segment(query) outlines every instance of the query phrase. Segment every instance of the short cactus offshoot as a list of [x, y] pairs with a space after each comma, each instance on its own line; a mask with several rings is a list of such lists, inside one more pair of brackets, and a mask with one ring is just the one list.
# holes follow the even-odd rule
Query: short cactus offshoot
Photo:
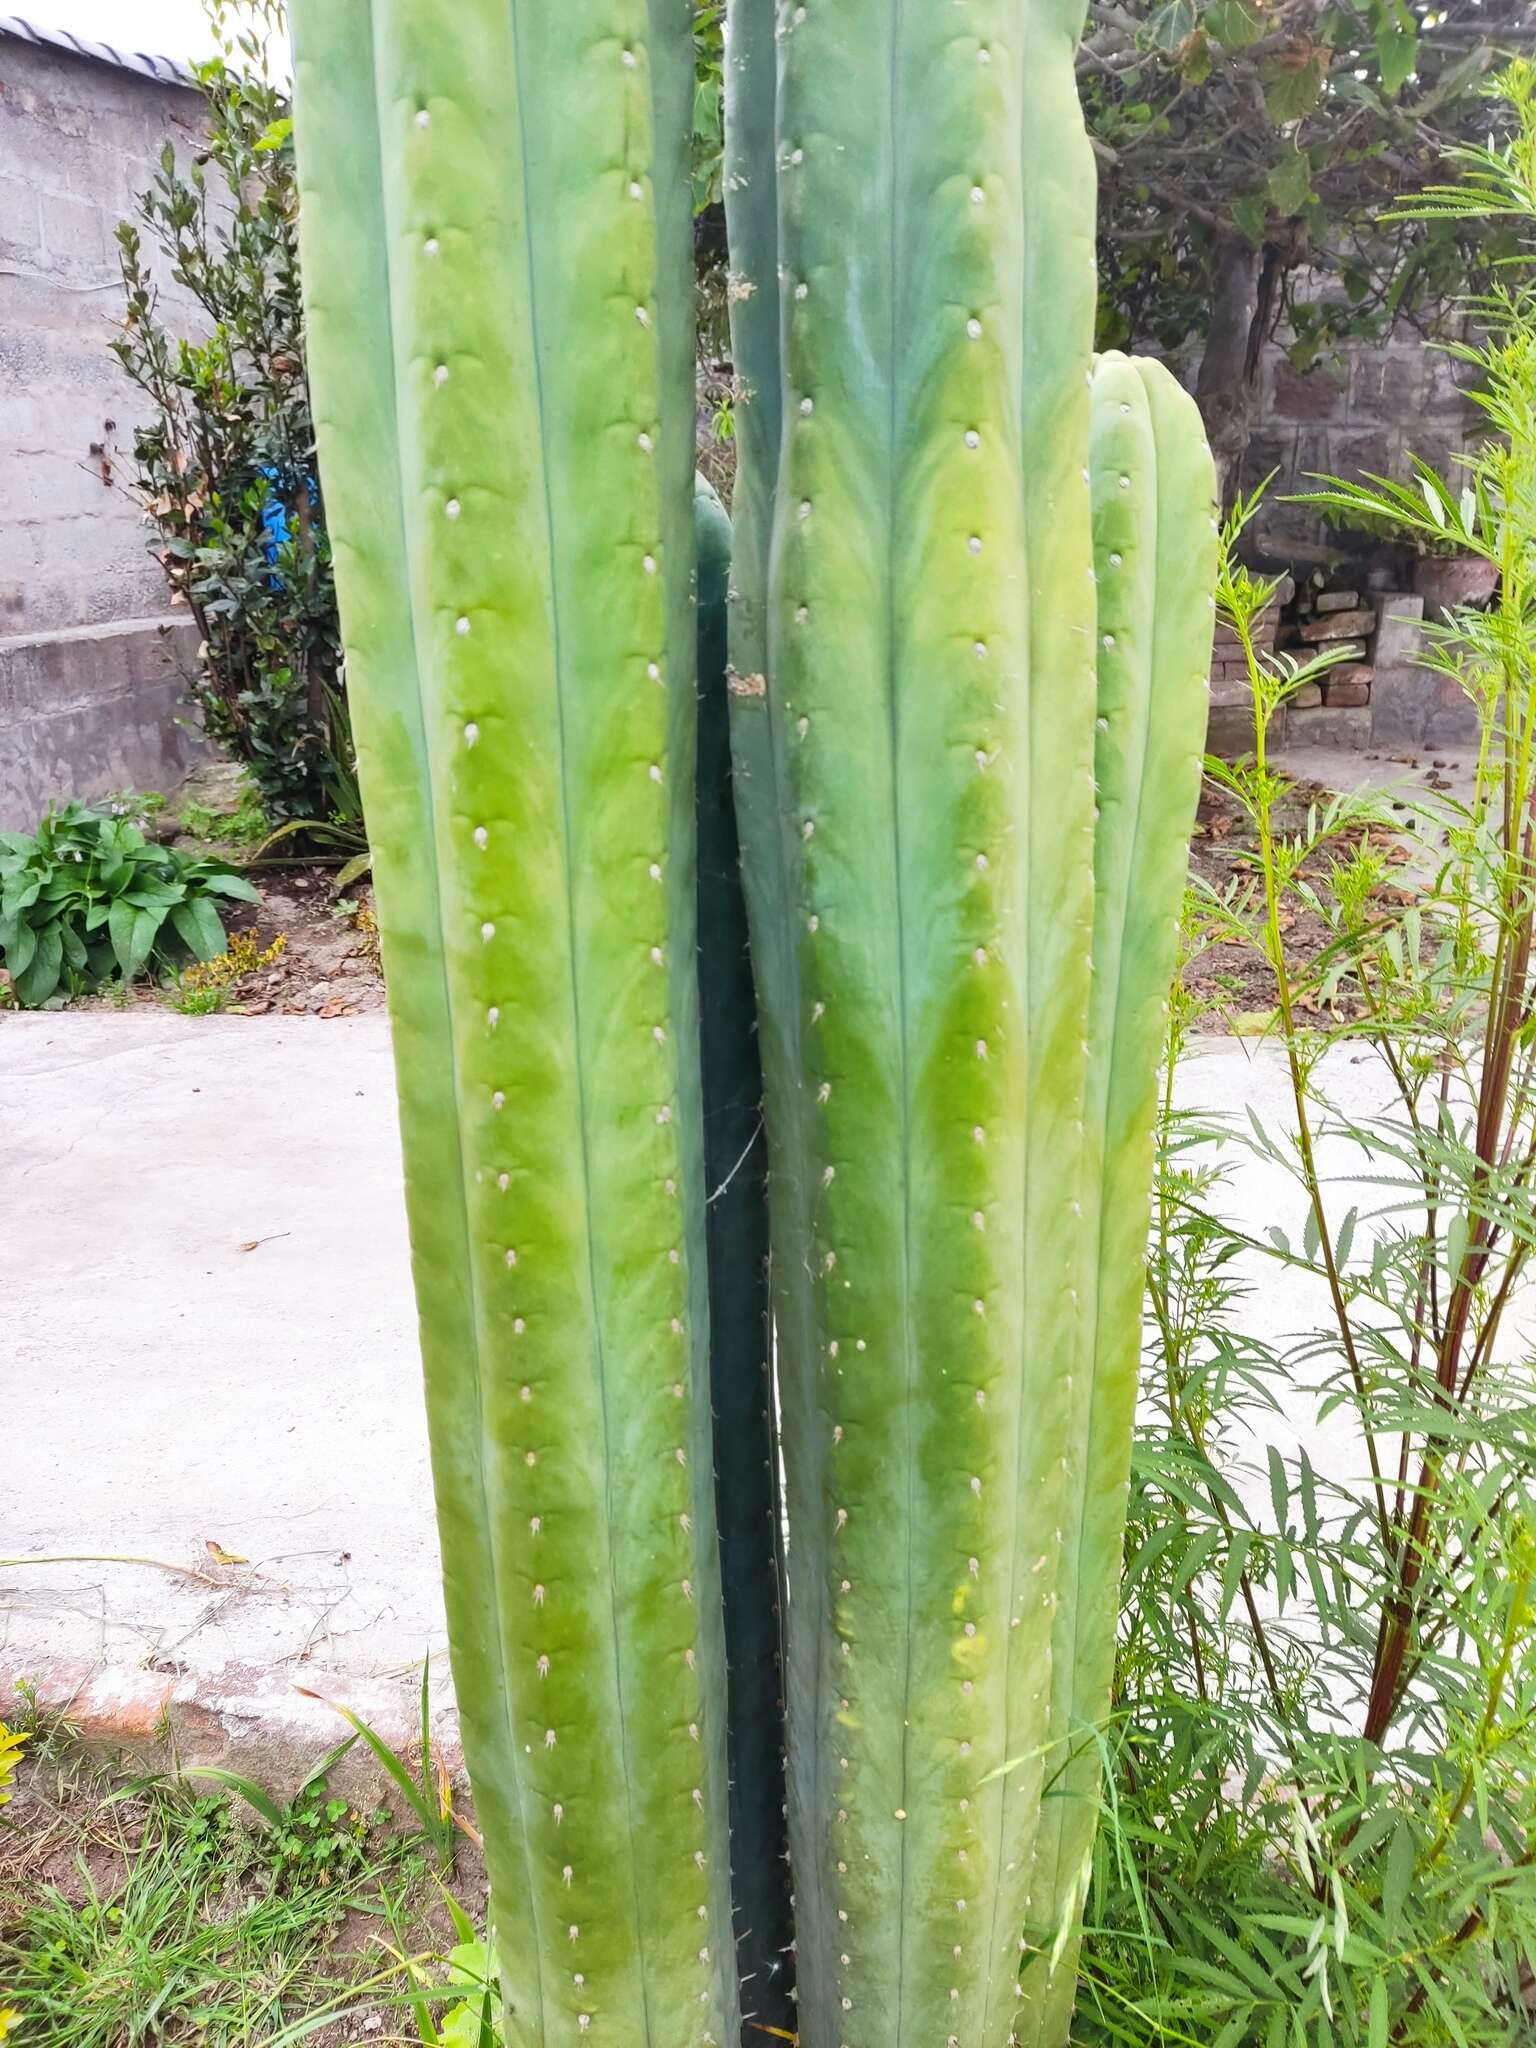
[[1087, 1884], [1098, 1810], [1099, 1751], [1092, 1732], [1109, 1708], [1125, 1503], [1138, 1373], [1156, 1086], [1190, 831], [1198, 793], [1206, 712], [1217, 543], [1212, 462], [1195, 404], [1161, 365], [1108, 354], [1094, 364], [1090, 463], [1098, 621], [1094, 965], [1083, 1181], [1089, 1275], [1069, 1425], [1069, 1477], [1059, 1589], [1051, 1647], [1052, 1713], [1048, 1762], [1052, 1796], [1043, 1805], [1034, 1858], [1031, 1940], [1016, 2038], [1027, 2048], [1053, 2048], [1068, 2037], [1076, 1972], [1075, 1926]]
[[686, 154], [693, 57], [686, 9], [619, 0], [606, 11], [483, 0], [307, 0], [295, 9], [305, 260], [315, 387], [389, 977], [456, 1685], [489, 1860], [510, 2040], [521, 2047], [698, 2048], [739, 2039], [726, 1817], [725, 1692], [709, 1403], [695, 935], [691, 240]]
[[[727, 167], [736, 359], [747, 371], [738, 492], [754, 512], [773, 495], [772, 540], [739, 550], [733, 715], [774, 1160], [773, 1229], [789, 1528], [789, 1792], [800, 1967], [800, 2039], [810, 2048], [986, 2048], [1065, 2041], [1070, 2018], [1076, 1879], [1093, 1837], [1096, 1777], [1078, 1752], [1107, 1695], [1135, 1369], [1159, 1027], [1195, 791], [1211, 627], [1211, 477], [1194, 408], [1160, 371], [1093, 358], [1092, 173], [1072, 75], [1081, 10], [1064, 0], [933, 9], [851, 0], [779, 11], [773, 129], [739, 122]], [[726, 47], [731, 92], [769, 91], [771, 8], [735, 0]]]

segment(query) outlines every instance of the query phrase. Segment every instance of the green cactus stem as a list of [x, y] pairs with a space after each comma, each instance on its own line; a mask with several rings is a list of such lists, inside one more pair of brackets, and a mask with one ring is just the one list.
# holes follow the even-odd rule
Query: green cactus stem
[[771, 1381], [767, 1153], [755, 1000], [732, 783], [727, 676], [727, 594], [732, 526], [715, 491], [701, 476], [696, 485], [699, 710], [698, 737], [699, 934], [704, 1140], [717, 1507], [728, 1668], [732, 1888], [746, 2040], [760, 2040], [762, 2026], [792, 2030], [794, 1973], [785, 1802], [778, 1467]]
[[[1092, 301], [1092, 190], [1071, 78], [1075, 22], [1049, 10], [983, 6], [958, 26], [946, 12], [864, 1], [790, 16], [781, 39], [777, 132], [783, 417], [769, 593], [766, 686], [737, 677], [738, 757], [767, 756], [745, 857], [777, 858], [794, 944], [784, 972], [778, 921], [757, 921], [788, 1072], [768, 1075], [770, 1127], [795, 1190], [775, 1200], [776, 1270], [800, 1300], [780, 1362], [790, 1535], [789, 1714], [802, 2039], [810, 2048], [1007, 2039], [1038, 1794], [1004, 1762], [1043, 1745], [1079, 1223], [1073, 1214], [1085, 1065], [1091, 882], [1093, 678], [1087, 407]], [[745, 48], [748, 9], [737, 9], [728, 60]]]
[[[1062, 1844], [1040, 1836], [1053, 1729], [1053, 1652], [1082, 1667], [1086, 1701], [1113, 1651], [1114, 1602], [1099, 1588], [1074, 1619], [1085, 1559], [1118, 1551], [1097, 1491], [1124, 1463], [1130, 1430], [1081, 1351], [1100, 1270], [1100, 1171], [1118, 1212], [1104, 1242], [1135, 1238], [1145, 1217], [1145, 1148], [1126, 1139], [1158, 1053], [1126, 1030], [1123, 1074], [1106, 1106], [1093, 971], [1101, 936], [1151, 975], [1180, 893], [1167, 874], [1188, 824], [1184, 781], [1142, 806], [1159, 849], [1149, 880], [1107, 907], [1095, 896], [1095, 789], [1100, 627], [1089, 485], [1094, 179], [1073, 80], [1081, 8], [1066, 0], [922, 10], [889, 0], [780, 13], [774, 132], [726, 116], [736, 358], [745, 375], [740, 491], [755, 511], [773, 495], [772, 544], [738, 545], [732, 710], [743, 849], [763, 1012], [783, 1443], [788, 1486], [790, 1811], [805, 2048], [1002, 2048], [1028, 2013], [1026, 1930], [1054, 1908]], [[726, 75], [742, 96], [770, 62], [769, 8], [735, 0]], [[1197, 554], [1161, 568], [1206, 604]], [[1124, 1336], [1124, 1281], [1117, 1274], [1108, 1315]], [[768, 242], [762, 195], [777, 188], [777, 237]]]
[[726, 1822], [725, 1668], [714, 1530], [695, 944], [691, 257], [687, 166], [692, 54], [687, 13], [664, 0], [607, 0], [598, 14], [535, 0], [307, 0], [295, 10], [305, 266], [321, 441], [389, 975], [455, 1679], [489, 1860], [511, 2042], [519, 2047], [702, 2048], [738, 2037]]
[[1074, 1388], [1066, 1533], [1052, 1659], [1051, 1789], [1036, 1845], [1035, 1951], [1022, 1977], [1027, 2001], [1015, 2029], [1024, 2048], [1057, 2048], [1069, 2038], [1078, 1945], [1075, 1935], [1091, 1863], [1101, 1773], [1095, 1731], [1109, 1708], [1126, 1493], [1138, 1375], [1157, 1076], [1204, 742], [1216, 564], [1213, 467], [1197, 408], [1165, 368], [1110, 353], [1097, 359], [1092, 386], [1091, 475], [1099, 618], [1094, 963], [1084, 1185], [1097, 1232]]

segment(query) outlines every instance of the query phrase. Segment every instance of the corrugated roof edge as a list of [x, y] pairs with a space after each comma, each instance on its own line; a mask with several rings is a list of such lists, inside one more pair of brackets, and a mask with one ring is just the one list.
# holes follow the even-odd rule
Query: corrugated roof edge
[[157, 82], [187, 86], [196, 85], [195, 75], [187, 64], [164, 56], [120, 51], [111, 45], [79, 37], [68, 31], [36, 26], [18, 16], [0, 16], [0, 36], [8, 35], [44, 47], [50, 47], [147, 77]]

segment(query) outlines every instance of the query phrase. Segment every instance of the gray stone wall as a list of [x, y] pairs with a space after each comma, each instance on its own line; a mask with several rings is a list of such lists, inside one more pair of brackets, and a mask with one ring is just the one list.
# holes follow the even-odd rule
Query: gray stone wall
[[196, 651], [195, 628], [172, 612], [139, 508], [123, 487], [132, 476], [132, 423], [145, 406], [107, 349], [122, 306], [113, 231], [151, 177], [165, 138], [191, 148], [199, 134], [200, 100], [192, 90], [0, 33], [0, 828], [29, 828], [50, 799], [175, 784], [198, 751], [180, 697]]
[[[1425, 601], [1413, 588], [1419, 567], [1412, 548], [1330, 527], [1313, 508], [1287, 500], [1315, 488], [1315, 476], [1411, 478], [1414, 456], [1454, 479], [1458, 456], [1481, 432], [1481, 414], [1466, 396], [1467, 369], [1416, 334], [1403, 330], [1376, 347], [1359, 347], [1302, 375], [1292, 368], [1280, 346], [1265, 352], [1258, 424], [1243, 463], [1240, 487], [1250, 492], [1272, 477], [1250, 535], [1262, 564], [1295, 573], [1282, 595], [1275, 644], [1302, 660], [1329, 638], [1330, 615], [1349, 624], [1350, 659], [1318, 681], [1302, 686], [1273, 722], [1273, 742], [1392, 750], [1469, 744], [1476, 739], [1476, 713], [1456, 684], [1419, 666]], [[1250, 692], [1243, 664], [1219, 633], [1212, 672], [1208, 746], [1229, 757], [1253, 746]]]
[[1259, 424], [1243, 462], [1242, 487], [1250, 491], [1275, 471], [1258, 525], [1263, 542], [1297, 562], [1332, 560], [1348, 544], [1307, 507], [1285, 504], [1286, 495], [1315, 488], [1307, 479], [1317, 474], [1356, 476], [1365, 471], [1398, 479], [1409, 478], [1414, 455], [1454, 475], [1454, 455], [1477, 436], [1479, 415], [1463, 389], [1467, 373], [1450, 356], [1405, 329], [1376, 346], [1355, 348], [1340, 362], [1326, 361], [1303, 375], [1292, 368], [1279, 346], [1267, 350], [1261, 373]]

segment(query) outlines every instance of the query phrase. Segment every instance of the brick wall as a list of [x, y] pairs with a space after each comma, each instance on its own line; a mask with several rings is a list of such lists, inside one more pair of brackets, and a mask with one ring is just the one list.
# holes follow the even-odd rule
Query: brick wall
[[132, 473], [132, 424], [144, 405], [107, 349], [122, 307], [113, 230], [150, 179], [167, 136], [192, 146], [199, 132], [200, 100], [191, 90], [0, 32], [0, 673], [0, 828], [30, 827], [49, 798], [173, 784], [184, 773], [197, 744], [185, 726], [183, 673], [195, 653], [195, 631], [173, 614], [138, 508], [120, 486]]

